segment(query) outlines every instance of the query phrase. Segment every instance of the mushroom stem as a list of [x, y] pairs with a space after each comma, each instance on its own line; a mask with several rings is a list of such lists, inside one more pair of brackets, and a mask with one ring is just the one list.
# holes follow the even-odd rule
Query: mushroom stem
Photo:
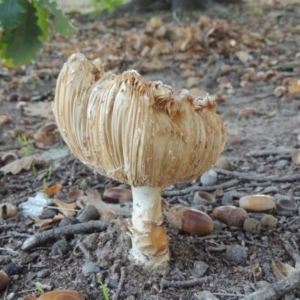
[[168, 238], [166, 231], [163, 225], [162, 207], [161, 200], [161, 187], [132, 187], [133, 201], [132, 223], [131, 228], [132, 248], [131, 253], [136, 262], [151, 269], [164, 269], [167, 267], [169, 259]]

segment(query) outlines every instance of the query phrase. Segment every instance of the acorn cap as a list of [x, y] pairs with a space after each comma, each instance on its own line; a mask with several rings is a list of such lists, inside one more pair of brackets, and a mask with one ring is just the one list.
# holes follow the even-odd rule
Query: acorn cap
[[194, 99], [187, 90], [175, 91], [170, 87], [159, 82], [146, 81], [142, 76], [135, 71], [129, 71], [117, 76], [111, 72], [105, 73], [99, 59], [93, 62], [88, 61], [83, 54], [78, 53], [72, 55], [64, 66], [58, 78], [53, 111], [63, 138], [77, 158], [99, 173], [123, 183], [135, 186], [163, 187], [175, 183], [194, 179], [209, 169], [216, 161], [223, 149], [226, 137], [226, 129], [216, 112], [216, 103], [208, 97], [201, 99]]

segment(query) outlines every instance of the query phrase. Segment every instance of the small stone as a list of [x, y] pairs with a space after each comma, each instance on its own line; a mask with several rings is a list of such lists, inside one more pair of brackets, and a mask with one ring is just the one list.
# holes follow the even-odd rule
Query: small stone
[[219, 299], [215, 297], [211, 292], [207, 291], [200, 291], [202, 292], [198, 292], [197, 295], [196, 294], [198, 300], [217, 300]]
[[194, 261], [194, 269], [193, 269], [196, 274], [200, 276], [199, 277], [203, 276], [207, 270], [209, 266], [204, 262], [202, 261]]
[[201, 179], [200, 177], [200, 182], [201, 182], [203, 186], [208, 186], [215, 185], [217, 182], [217, 174], [214, 170], [210, 170], [202, 174]]
[[247, 257], [247, 253], [246, 248], [238, 245], [234, 245], [236, 246], [229, 246], [227, 249], [226, 254], [226, 258], [234, 264], [236, 265], [240, 265], [246, 261]]
[[92, 262], [88, 262], [84, 264], [82, 268], [82, 272], [85, 274], [93, 273], [97, 273], [100, 272], [100, 268], [96, 263]]
[[283, 168], [290, 164], [290, 161], [285, 159], [281, 159], [277, 161], [274, 166], [277, 168]]
[[37, 274], [37, 277], [40, 278], [44, 278], [48, 277], [51, 273], [50, 273], [49, 269], [42, 269], [44, 270], [40, 270]]

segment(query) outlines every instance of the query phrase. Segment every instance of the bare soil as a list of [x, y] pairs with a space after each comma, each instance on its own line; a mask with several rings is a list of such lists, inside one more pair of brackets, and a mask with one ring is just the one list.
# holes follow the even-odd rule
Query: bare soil
[[[215, 7], [206, 11], [183, 17], [180, 23], [167, 14], [128, 16], [116, 19], [96, 20], [73, 15], [79, 34], [71, 38], [54, 35], [47, 42], [36, 63], [20, 69], [8, 69], [4, 66], [0, 66], [0, 115], [7, 114], [13, 121], [0, 127], [0, 168], [5, 165], [5, 154], [12, 151], [19, 159], [29, 155], [44, 156], [51, 149], [55, 152], [65, 151], [66, 147], [62, 140], [49, 145], [38, 145], [34, 136], [43, 125], [54, 121], [51, 110], [56, 78], [63, 64], [73, 52], [83, 52], [89, 59], [100, 57], [106, 68], [118, 73], [128, 69], [137, 69], [147, 80], [161, 80], [177, 89], [188, 88], [197, 93], [209, 92], [218, 101], [218, 112], [227, 126], [228, 138], [223, 154], [233, 166], [231, 172], [217, 168], [217, 182], [203, 187], [200, 180], [176, 184], [165, 189], [163, 195], [171, 207], [178, 204], [201, 209], [211, 216], [213, 208], [223, 205], [239, 205], [238, 200], [245, 195], [262, 194], [293, 201], [298, 209], [291, 211], [277, 209], [274, 215], [278, 221], [277, 228], [253, 233], [216, 222], [214, 231], [210, 235], [202, 237], [178, 232], [170, 227], [166, 218], [166, 226], [170, 239], [171, 262], [168, 270], [156, 272], [146, 270], [129, 260], [130, 239], [127, 233], [127, 213], [105, 223], [101, 232], [62, 234], [60, 238], [49, 239], [27, 250], [20, 249], [25, 240], [35, 234], [77, 223], [75, 216], [40, 227], [40, 220], [24, 216], [19, 207], [17, 215], [0, 221], [0, 268], [10, 275], [10, 285], [0, 293], [0, 299], [16, 300], [39, 294], [36, 283], [46, 290], [70, 289], [82, 292], [87, 300], [105, 299], [96, 273], [106, 285], [111, 299], [114, 299], [120, 280], [124, 279], [117, 299], [240, 299], [291, 274], [273, 266], [287, 264], [297, 269], [297, 256], [300, 240], [300, 223], [299, 212], [300, 190], [298, 185], [299, 164], [291, 159], [292, 150], [299, 147], [300, 70], [300, 7], [296, 4], [254, 6], [249, 4], [242, 7]], [[72, 190], [97, 190], [101, 196], [110, 187], [121, 187], [119, 183], [92, 172], [68, 152], [56, 160], [45, 156], [48, 166], [40, 165], [15, 173], [0, 173], [0, 204], [8, 203], [18, 206], [45, 188], [59, 184], [63, 187], [52, 196], [68, 203], [75, 202], [66, 195]], [[216, 197], [216, 204], [198, 207], [193, 201], [194, 194], [201, 189], [207, 191]], [[300, 288], [282, 289], [272, 298], [260, 295], [257, 299], [300, 299]], [[58, 214], [57, 208], [44, 209], [43, 218], [52, 218]], [[40, 103], [47, 104], [38, 111]], [[34, 108], [25, 109], [32, 102]], [[124, 212], [130, 204], [123, 205]], [[203, 291], [212, 293], [206, 297]], [[22, 142], [18, 136], [26, 137]]]

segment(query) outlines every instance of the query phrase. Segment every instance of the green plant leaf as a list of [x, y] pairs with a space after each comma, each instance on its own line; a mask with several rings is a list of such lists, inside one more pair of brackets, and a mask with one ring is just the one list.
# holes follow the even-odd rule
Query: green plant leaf
[[0, 23], [1, 27], [5, 28], [12, 28], [20, 24], [22, 18], [22, 14], [26, 13], [26, 1], [24, 0], [0, 0]]
[[[27, 64], [36, 58], [36, 53], [38, 49], [42, 47], [42, 42], [37, 38], [43, 34], [37, 23], [38, 21], [36, 14], [36, 9], [32, 4], [28, 2], [27, 5], [27, 13], [22, 15], [21, 22], [17, 26], [10, 30], [5, 30], [3, 35], [0, 40], [0, 44], [4, 43], [1, 48], [3, 57], [3, 49], [4, 51], [4, 57], [12, 60], [14, 66], [19, 66], [23, 64]], [[9, 60], [5, 62], [8, 64]]]
[[38, 25], [40, 28], [42, 32], [43, 33], [39, 36], [39, 40], [42, 42], [44, 42], [49, 35], [50, 31], [51, 25], [49, 21], [50, 17], [50, 13], [46, 9], [41, 6], [38, 0], [34, 0], [33, 3], [37, 11], [36, 16], [37, 14], [38, 20]]
[[71, 35], [76, 31], [75, 29], [70, 23], [61, 10], [57, 8], [57, 3], [49, 0], [40, 0], [39, 3], [52, 14], [53, 14], [54, 18], [54, 27], [56, 31], [64, 35]]

